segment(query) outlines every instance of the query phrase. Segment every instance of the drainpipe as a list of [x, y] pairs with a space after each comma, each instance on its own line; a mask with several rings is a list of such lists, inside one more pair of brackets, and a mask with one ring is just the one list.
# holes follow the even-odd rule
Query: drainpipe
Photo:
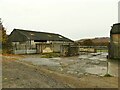
[[25, 52], [27, 55], [27, 42], [26, 40], [25, 48]]
[[118, 33], [118, 51], [117, 55], [118, 53], [118, 58], [120, 58], [120, 54], [119, 56], [120, 52], [119, 54], [120, 50], [120, 45], [119, 40], [120, 42], [119, 35]]
[[70, 44], [69, 42], [68, 51], [68, 55], [69, 57], [71, 53], [70, 50]]
[[30, 50], [31, 48], [31, 38], [30, 40]]

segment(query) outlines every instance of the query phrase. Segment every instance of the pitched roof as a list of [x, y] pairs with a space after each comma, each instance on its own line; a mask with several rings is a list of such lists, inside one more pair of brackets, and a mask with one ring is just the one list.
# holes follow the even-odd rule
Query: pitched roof
[[[34, 31], [19, 29], [14, 29], [13, 32], [17, 32], [23, 35], [28, 39], [33, 40], [42, 40], [55, 41], [60, 41], [73, 42], [72, 40], [65, 37], [59, 34], [52, 33], [42, 32]], [[11, 34], [12, 34], [12, 33], [11, 32]], [[17, 37], [16, 36], [16, 38], [17, 38]], [[18, 38], [19, 38], [19, 37], [18, 36]]]
[[114, 23], [110, 32], [112, 34], [120, 34], [120, 23], [116, 23], [115, 25]]

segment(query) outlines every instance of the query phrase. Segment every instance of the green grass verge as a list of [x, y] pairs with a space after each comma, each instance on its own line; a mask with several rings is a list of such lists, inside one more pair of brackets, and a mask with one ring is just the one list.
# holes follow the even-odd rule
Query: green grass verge
[[97, 52], [108, 52], [108, 50], [97, 50]]
[[42, 54], [41, 58], [49, 58], [60, 57], [60, 53], [46, 53]]

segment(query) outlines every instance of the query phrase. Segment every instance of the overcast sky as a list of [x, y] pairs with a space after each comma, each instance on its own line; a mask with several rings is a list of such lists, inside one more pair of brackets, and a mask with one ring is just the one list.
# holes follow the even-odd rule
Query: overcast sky
[[84, 38], [103, 37], [108, 37], [111, 27], [113, 24], [118, 22], [118, 1], [120, 0], [0, 0], [0, 16], [2, 19], [4, 27], [7, 29], [7, 34], [10, 34], [11, 32], [14, 28], [32, 30], [46, 32], [58, 33], [69, 38], [74, 40], [78, 40]]

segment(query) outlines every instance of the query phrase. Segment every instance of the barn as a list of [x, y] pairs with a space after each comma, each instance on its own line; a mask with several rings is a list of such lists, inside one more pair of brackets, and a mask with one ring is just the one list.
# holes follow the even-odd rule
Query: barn
[[59, 52], [60, 52], [62, 47], [60, 46], [66, 45], [70, 45], [74, 43], [74, 41], [63, 36], [59, 34], [52, 33], [42, 32], [28, 30], [18, 29], [14, 29], [9, 36], [9, 40], [12, 44], [13, 48], [12, 49], [14, 50], [12, 50], [14, 54], [26, 54], [41, 53]]
[[113, 24], [112, 28], [110, 32], [110, 40], [109, 53], [109, 58], [114, 59], [120, 59], [120, 23], [116, 23], [118, 24]]

